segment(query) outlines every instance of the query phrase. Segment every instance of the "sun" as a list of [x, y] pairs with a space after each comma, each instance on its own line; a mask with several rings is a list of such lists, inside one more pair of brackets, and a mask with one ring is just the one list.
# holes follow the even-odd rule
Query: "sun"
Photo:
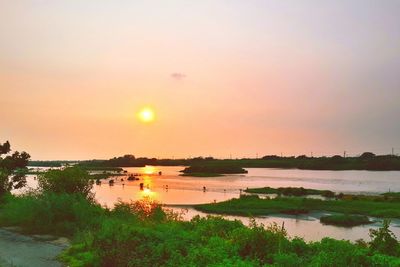
[[155, 116], [154, 111], [150, 108], [146, 107], [141, 110], [138, 115], [139, 119], [143, 122], [149, 122], [153, 121]]

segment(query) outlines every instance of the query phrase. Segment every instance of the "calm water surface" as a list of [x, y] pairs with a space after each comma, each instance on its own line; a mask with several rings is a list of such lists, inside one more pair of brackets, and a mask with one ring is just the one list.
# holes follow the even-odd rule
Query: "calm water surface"
[[[241, 175], [229, 175], [221, 177], [184, 177], [179, 175], [183, 167], [148, 166], [139, 168], [123, 168], [130, 173], [140, 174], [140, 181], [128, 181], [122, 176], [110, 178], [115, 180], [114, 186], [109, 186], [107, 180], [103, 180], [101, 185], [95, 185], [93, 190], [99, 203], [111, 207], [119, 200], [126, 201], [150, 198], [167, 205], [195, 204], [216, 202], [239, 197], [240, 189], [269, 186], [274, 187], [284, 187], [289, 186], [331, 190], [337, 192], [371, 194], [376, 194], [389, 191], [400, 191], [400, 171], [375, 172], [371, 171], [315, 171], [311, 170], [251, 168], [247, 169], [249, 174]], [[298, 236], [303, 237], [307, 240], [319, 240], [326, 236], [338, 239], [347, 239], [353, 241], [361, 238], [369, 240], [368, 233], [369, 228], [378, 228], [381, 224], [380, 220], [371, 218], [377, 222], [369, 225], [347, 228], [323, 225], [319, 221], [319, 217], [324, 213], [316, 213], [306, 216], [296, 216], [278, 215], [256, 218], [257, 222], [267, 225], [276, 221], [279, 225], [284, 224], [290, 236]], [[189, 219], [196, 215], [205, 216], [205, 214], [190, 208], [184, 210], [184, 218]], [[391, 230], [400, 238], [400, 220], [393, 220]], [[37, 182], [31, 174], [28, 178], [28, 185], [33, 188], [37, 187]], [[224, 216], [229, 219], [238, 219], [247, 224], [250, 220], [246, 217], [234, 216]], [[144, 183], [144, 190], [140, 190], [139, 183]], [[182, 209], [174, 207], [175, 212]], [[157, 174], [161, 171], [162, 175]]]

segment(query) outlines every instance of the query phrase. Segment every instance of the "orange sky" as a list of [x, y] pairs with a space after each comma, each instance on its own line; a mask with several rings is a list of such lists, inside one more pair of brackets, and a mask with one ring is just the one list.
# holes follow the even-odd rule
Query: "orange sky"
[[[15, 149], [28, 151], [34, 159], [72, 159], [105, 158], [131, 153], [139, 156], [170, 157], [211, 156], [220, 157], [253, 157], [266, 154], [340, 154], [345, 150], [352, 155], [368, 150], [380, 153], [389, 153], [392, 147], [400, 148], [399, 100], [400, 96], [400, 5], [398, 1], [299, 1], [51, 1], [0, 1], [0, 141], [9, 140]], [[137, 111], [146, 106], [153, 107], [157, 120], [146, 124], [137, 120]]]

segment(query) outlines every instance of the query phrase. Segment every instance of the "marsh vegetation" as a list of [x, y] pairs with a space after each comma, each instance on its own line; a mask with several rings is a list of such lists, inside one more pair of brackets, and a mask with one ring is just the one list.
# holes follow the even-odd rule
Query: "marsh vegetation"
[[[210, 216], [203, 218], [197, 216], [189, 221], [182, 221], [180, 215], [164, 209], [160, 204], [147, 200], [128, 203], [118, 202], [112, 210], [99, 206], [86, 191], [91, 185], [84, 170], [66, 169], [44, 177], [44, 182], [37, 192], [20, 196], [2, 195], [0, 202], [0, 222], [1, 226], [18, 225], [27, 233], [50, 233], [71, 238], [73, 245], [61, 255], [60, 259], [70, 266], [263, 266], [267, 265], [278, 266], [398, 266], [400, 251], [399, 243], [388, 228], [388, 223], [378, 230], [371, 232], [371, 240], [361, 241], [354, 243], [325, 238], [318, 242], [305, 242], [302, 238], [288, 237], [285, 228], [276, 224], [265, 226], [253, 221], [248, 228], [238, 221], [229, 221], [220, 217]], [[71, 190], [61, 190], [55, 185], [60, 183], [71, 182], [68, 186]], [[68, 178], [76, 174], [74, 179]]]
[[348, 214], [354, 214], [385, 218], [400, 218], [400, 201], [385, 200], [383, 197], [377, 200], [369, 198], [350, 198], [334, 200], [326, 200], [298, 197], [286, 198], [288, 197], [280, 197], [269, 199], [262, 199], [255, 195], [243, 195], [238, 198], [216, 203], [196, 205], [195, 208], [201, 211], [210, 213], [252, 216], [284, 213], [289, 214], [301, 214], [313, 211], [327, 211]]

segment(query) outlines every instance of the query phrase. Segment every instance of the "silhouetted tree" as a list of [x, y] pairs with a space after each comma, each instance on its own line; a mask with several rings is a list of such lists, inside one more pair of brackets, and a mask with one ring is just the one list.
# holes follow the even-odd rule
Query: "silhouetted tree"
[[0, 195], [10, 191], [13, 189], [17, 189], [25, 186], [26, 182], [25, 173], [26, 175], [26, 167], [30, 158], [29, 154], [25, 152], [15, 152], [10, 155], [11, 149], [10, 143], [7, 141], [0, 145]]
[[276, 155], [265, 155], [267, 156], [263, 156], [262, 159], [267, 160], [277, 160], [282, 158]]
[[376, 155], [374, 153], [370, 152], [365, 152], [358, 158], [365, 159], [370, 159], [375, 157]]

